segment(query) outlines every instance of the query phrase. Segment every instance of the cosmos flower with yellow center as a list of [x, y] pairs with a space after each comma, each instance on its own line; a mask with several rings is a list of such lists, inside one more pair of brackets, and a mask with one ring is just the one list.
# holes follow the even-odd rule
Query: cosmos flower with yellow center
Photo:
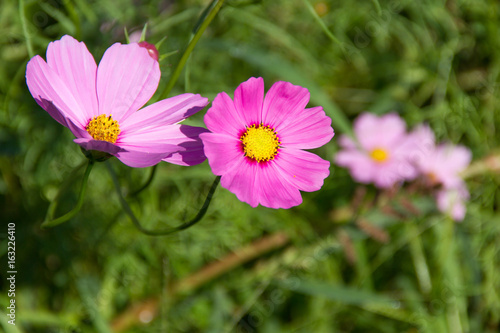
[[306, 108], [310, 95], [307, 89], [281, 81], [274, 84], [264, 97], [264, 82], [262, 78], [250, 78], [236, 89], [233, 100], [224, 92], [217, 95], [204, 118], [206, 124], [211, 133], [204, 133], [200, 135], [209, 164], [215, 174], [221, 176], [221, 185], [235, 194], [240, 200], [249, 204], [253, 207], [260, 205], [272, 208], [289, 208], [302, 202], [300, 191], [315, 191], [320, 189], [324, 180], [329, 174], [330, 163], [311, 153], [303, 150], [317, 148], [329, 142], [334, 134], [330, 120], [321, 107]]
[[208, 99], [195, 94], [184, 94], [163, 100], [142, 108], [154, 94], [158, 86], [160, 75], [157, 52], [153, 45], [146, 43], [133, 43], [124, 45], [116, 43], [107, 49], [98, 66], [83, 42], [79, 42], [70, 36], [63, 36], [60, 40], [52, 42], [47, 47], [47, 62], [37, 55], [28, 62], [26, 73], [26, 80], [29, 89], [36, 102], [57, 121], [72, 131], [76, 138], [74, 141], [82, 147], [88, 156], [106, 158], [114, 155], [125, 164], [134, 167], [145, 167], [154, 165], [163, 160], [172, 163], [184, 165], [191, 165], [203, 162], [205, 158], [199, 134], [207, 131], [202, 128], [183, 125], [178, 123], [202, 109], [208, 103]]

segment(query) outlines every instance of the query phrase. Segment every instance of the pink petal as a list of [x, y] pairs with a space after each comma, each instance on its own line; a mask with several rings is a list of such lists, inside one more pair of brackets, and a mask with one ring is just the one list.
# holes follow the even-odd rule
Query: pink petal
[[373, 161], [365, 154], [357, 150], [347, 150], [338, 152], [335, 158], [335, 163], [338, 165], [349, 169], [352, 177], [355, 181], [363, 183], [369, 183], [373, 181], [374, 175]]
[[60, 40], [49, 43], [47, 50], [47, 63], [61, 79], [72, 94], [84, 113], [86, 118], [89, 120], [98, 114], [98, 110], [96, 86], [96, 82], [97, 66], [94, 59], [83, 42], [79, 42], [71, 36], [65, 35]]
[[184, 149], [183, 151], [177, 152], [163, 159], [164, 161], [175, 164], [187, 166], [197, 165], [205, 161], [206, 157], [205, 157], [203, 144], [199, 136], [202, 133], [210, 133], [205, 128], [182, 125], [176, 125], [175, 129], [177, 132], [178, 137], [173, 139], [174, 128], [172, 128], [168, 141], [176, 144]]
[[466, 183], [461, 182], [457, 188], [443, 189], [438, 192], [436, 197], [438, 209], [442, 212], [449, 214], [455, 221], [461, 221], [464, 219], [466, 212], [466, 207], [465, 203], [469, 198], [469, 193], [465, 184]]
[[442, 144], [436, 148], [436, 153], [430, 158], [434, 158], [433, 163], [435, 174], [445, 187], [450, 188], [458, 187], [462, 180], [459, 174], [461, 172], [468, 166], [471, 160], [471, 154], [470, 150], [462, 146], [457, 146], [450, 144]]
[[158, 86], [160, 75], [160, 71], [158, 62], [151, 58], [147, 50], [134, 43], [124, 45], [117, 43], [107, 49], [99, 65], [97, 73], [97, 92], [99, 104], [99, 114], [113, 115], [111, 116], [120, 123], [140, 108], [152, 97]]
[[435, 140], [433, 132], [428, 125], [419, 125], [409, 134], [407, 136], [407, 140], [398, 150], [404, 151], [409, 161], [415, 165], [421, 165], [434, 153], [435, 147]]
[[258, 163], [249, 161], [240, 157], [230, 170], [222, 175], [221, 180], [221, 186], [235, 194], [240, 201], [248, 203], [250, 206], [255, 207], [259, 204], [260, 196], [260, 191], [259, 191], [257, 178], [259, 174]]
[[224, 133], [238, 139], [246, 127], [252, 125], [245, 122], [245, 119], [235, 109], [234, 103], [228, 95], [224, 92], [217, 95], [212, 103], [212, 105], [208, 110], [204, 118], [204, 122], [209, 130], [214, 133]]
[[399, 182], [402, 182], [405, 178], [398, 168], [399, 161], [390, 161], [386, 163], [382, 163], [372, 162], [372, 166], [373, 170], [372, 172], [373, 182], [376, 187], [381, 188], [388, 188]]
[[341, 147], [345, 149], [357, 149], [357, 145], [355, 141], [346, 135], [341, 135], [338, 139], [338, 141], [337, 141], [340, 146]]
[[267, 207], [276, 209], [279, 208], [287, 209], [302, 203], [302, 198], [298, 189], [281, 177], [276, 165], [272, 162], [267, 165], [264, 164], [263, 166], [259, 168], [257, 185], [257, 189], [256, 189], [260, 204]]
[[312, 153], [296, 149], [282, 149], [273, 161], [276, 168], [279, 173], [281, 178], [285, 179], [292, 186], [300, 190], [310, 192], [319, 190], [323, 186], [324, 180], [329, 174], [329, 170], [330, 162], [324, 160]]
[[293, 116], [294, 120], [293, 122], [289, 122], [286, 127], [281, 124], [276, 128], [277, 133], [283, 146], [289, 148], [310, 149], [317, 148], [329, 142], [334, 135], [334, 132], [331, 126], [331, 118], [326, 116], [321, 106], [316, 108], [305, 109], [301, 112]]
[[112, 155], [115, 155], [123, 149], [120, 147], [110, 142], [98, 140], [95, 140], [91, 138], [79, 138], [74, 140], [74, 142], [78, 144], [83, 148], [86, 150], [93, 150], [100, 151], [108, 153]]
[[157, 102], [142, 109], [136, 112], [121, 122], [121, 126], [128, 132], [132, 132], [150, 126], [155, 126], [155, 127], [174, 124], [179, 122], [196, 113], [205, 107], [208, 103], [208, 99], [196, 94], [186, 93]]
[[181, 130], [181, 126], [190, 127], [183, 125], [171, 125], [167, 126], [142, 128], [132, 133], [128, 133], [125, 131], [119, 135], [116, 145], [127, 150], [133, 150], [158, 153], [165, 153], [163, 158], [165, 158], [169, 155], [176, 152], [185, 150], [184, 148], [178, 145], [186, 140], [190, 140]]
[[262, 106], [264, 95], [264, 82], [262, 78], [256, 78], [252, 77], [238, 86], [234, 94], [234, 103], [235, 109], [239, 114], [241, 118], [245, 120], [245, 125], [249, 126], [253, 124], [259, 124], [262, 119]]
[[365, 150], [370, 151], [376, 148], [390, 148], [399, 143], [404, 138], [406, 131], [406, 124], [397, 114], [393, 113], [388, 114], [378, 117], [370, 113], [364, 113], [357, 118], [354, 124], [354, 131], [360, 144]]
[[[121, 162], [131, 167], [149, 167], [157, 164], [162, 161], [166, 154], [162, 152], [149, 152], [142, 150], [125, 150], [119, 152], [115, 155]], [[160, 147], [162, 148], [157, 150], [161, 151], [166, 148], [163, 146]], [[171, 148], [175, 150], [175, 146]]]
[[213, 133], [203, 133], [199, 134], [204, 146], [204, 152], [207, 158], [212, 171], [216, 175], [225, 175], [243, 161], [245, 160], [240, 141], [232, 137], [225, 134]]
[[282, 129], [287, 127], [291, 123], [295, 123], [295, 118], [301, 114], [309, 101], [310, 95], [308, 89], [298, 86], [296, 86], [288, 82], [280, 81], [274, 84], [269, 90], [266, 95], [262, 111], [262, 121], [265, 125], [269, 125], [273, 127]]
[[40, 56], [35, 56], [27, 63], [26, 80], [30, 92], [39, 105], [43, 108], [56, 120], [64, 126], [69, 127], [66, 118], [81, 129], [85, 128], [89, 120], [82, 108], [64, 82], [60, 78], [47, 64]]

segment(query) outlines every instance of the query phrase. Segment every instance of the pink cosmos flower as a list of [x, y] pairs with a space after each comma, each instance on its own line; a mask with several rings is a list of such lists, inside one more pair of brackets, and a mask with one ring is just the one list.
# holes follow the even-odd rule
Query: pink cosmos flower
[[72, 131], [76, 138], [74, 141], [87, 151], [97, 151], [116, 156], [125, 164], [134, 167], [147, 167], [158, 163], [163, 160], [172, 163], [184, 165], [193, 165], [201, 162], [205, 159], [199, 134], [206, 131], [202, 128], [180, 125], [179, 122], [202, 109], [208, 102], [207, 98], [192, 94], [184, 94], [157, 102], [140, 110], [156, 91], [160, 77], [159, 65], [148, 49], [135, 43], [124, 45], [117, 43], [106, 50], [98, 66], [83, 42], [79, 42], [70, 36], [64, 36], [60, 40], [50, 43], [47, 49], [47, 59], [46, 63], [40, 56], [35, 56], [28, 62], [26, 74], [27, 85], [32, 95], [40, 106], [44, 109], [58, 122]]
[[204, 150], [211, 168], [215, 175], [221, 175], [221, 185], [236, 195], [238, 199], [255, 207], [260, 204], [272, 208], [288, 208], [298, 205], [302, 202], [300, 191], [315, 191], [320, 189], [324, 180], [329, 174], [330, 163], [313, 154], [302, 149], [318, 148], [330, 141], [334, 134], [331, 124], [331, 119], [325, 115], [322, 107], [305, 108], [310, 98], [309, 90], [281, 81], [274, 84], [264, 98], [264, 82], [262, 78], [251, 78], [236, 88], [233, 101], [224, 91], [217, 95], [205, 116], [204, 120], [211, 133], [202, 133], [200, 137], [204, 145]]
[[410, 144], [409, 138], [406, 132], [406, 124], [396, 113], [390, 113], [379, 117], [370, 113], [363, 113], [354, 121], [354, 132], [357, 142], [346, 136], [340, 138], [339, 143], [342, 149], [335, 157], [335, 162], [340, 166], [348, 168], [353, 178], [357, 181], [363, 183], [372, 183], [381, 188], [388, 188], [401, 181], [413, 179], [417, 174], [415, 167], [409, 162]]
[[463, 180], [459, 174], [465, 170], [470, 163], [471, 159], [471, 153], [469, 149], [463, 146], [455, 145], [447, 143], [436, 146], [433, 131], [426, 125], [420, 125], [411, 134], [414, 146], [420, 149], [414, 149], [412, 159], [421, 174], [426, 178], [428, 182], [434, 185], [439, 184], [446, 188], [456, 189], [462, 186]]
[[461, 221], [464, 219], [466, 212], [466, 207], [465, 203], [469, 198], [469, 193], [465, 184], [463, 182], [455, 188], [445, 188], [440, 190], [437, 194], [436, 198], [437, 206], [440, 211], [449, 215], [456, 221]]

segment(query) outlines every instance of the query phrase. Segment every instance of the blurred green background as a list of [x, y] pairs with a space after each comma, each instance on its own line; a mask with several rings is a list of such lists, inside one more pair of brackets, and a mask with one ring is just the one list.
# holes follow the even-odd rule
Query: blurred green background
[[[162, 78], [156, 97], [163, 90], [189, 41], [200, 16], [211, 1], [60, 0], [32, 1], [3, 0], [0, 5], [0, 250], [1, 261], [0, 330], [8, 333], [27, 332], [498, 332], [500, 328], [500, 265], [499, 164], [495, 158], [499, 143], [500, 114], [498, 105], [500, 62], [500, 3], [493, 0], [352, 1], [282, 0], [228, 0], [202, 36], [171, 95], [192, 91], [212, 99], [222, 90], [232, 94], [237, 85], [252, 76], [263, 76], [267, 90], [276, 80], [286, 80], [311, 90], [311, 105], [322, 105], [333, 121], [336, 137], [315, 153], [330, 161], [334, 156], [339, 135], [349, 132], [352, 120], [363, 110], [381, 114], [396, 110], [411, 127], [425, 120], [434, 130], [438, 140], [464, 144], [472, 150], [475, 167], [466, 180], [471, 194], [467, 215], [460, 224], [437, 212], [431, 193], [417, 193], [409, 185], [394, 194], [355, 184], [346, 171], [333, 165], [321, 191], [303, 194], [304, 204], [287, 211], [251, 207], [220, 187], [206, 216], [198, 225], [169, 237], [149, 237], [137, 231], [122, 210], [105, 164], [94, 166], [82, 211], [70, 221], [47, 231], [39, 229], [49, 205], [63, 185], [68, 187], [60, 201], [57, 216], [71, 209], [76, 202], [85, 159], [70, 133], [37, 105], [25, 85], [25, 68], [31, 52], [44, 56], [48, 43], [67, 33], [84, 42], [97, 61], [113, 42], [125, 42], [124, 27], [131, 35], [148, 24], [147, 41], [155, 43], [166, 37], [159, 54], [178, 51], [161, 61]], [[206, 162], [193, 168], [160, 163], [153, 184], [129, 203], [146, 227], [175, 226], [196, 214], [214, 177]], [[16, 326], [8, 324], [7, 224], [16, 224]], [[152, 169], [130, 169], [114, 158], [108, 162], [117, 173], [124, 193], [133, 191], [146, 181]], [[202, 126], [204, 110], [185, 123]]]

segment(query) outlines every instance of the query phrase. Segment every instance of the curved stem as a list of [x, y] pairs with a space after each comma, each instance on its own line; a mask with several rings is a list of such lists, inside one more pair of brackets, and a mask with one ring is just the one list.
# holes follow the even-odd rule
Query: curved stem
[[203, 33], [214, 18], [222, 6], [225, 0], [213, 0], [212, 2], [203, 13], [202, 18], [206, 15], [206, 16], [188, 45], [177, 65], [167, 85], [161, 94], [159, 99], [166, 99], [179, 77], [190, 55], [200, 38]]
[[45, 221], [41, 225], [42, 228], [48, 228], [56, 226], [67, 221], [75, 216], [79, 211], [82, 207], [86, 190], [89, 176], [95, 161], [89, 160], [83, 177], [79, 195], [77, 203], [75, 207], [70, 211], [59, 218], [53, 219], [53, 215], [54, 215], [57, 204], [58, 196], [53, 203], [49, 207]]
[[155, 165], [154, 165], [151, 171], [150, 175], [148, 179], [141, 187], [130, 194], [132, 197], [136, 196], [141, 192], [147, 188], [152, 182], [154, 178], [157, 168], [158, 164], [157, 164]]
[[192, 226], [198, 222], [203, 218], [207, 211], [212, 199], [214, 193], [220, 181], [220, 176], [216, 177], [211, 187], [203, 205], [195, 217], [191, 220], [180, 225], [176, 227], [171, 227], [158, 230], [151, 230], [144, 228], [140, 222], [135, 215], [122, 194], [118, 180], [116, 174], [107, 161], [106, 166], [109, 172], [116, 190], [121, 205], [126, 214], [127, 214], [136, 228], [141, 232], [147, 235], [153, 236], [157, 236], [168, 235], [188, 228]]

